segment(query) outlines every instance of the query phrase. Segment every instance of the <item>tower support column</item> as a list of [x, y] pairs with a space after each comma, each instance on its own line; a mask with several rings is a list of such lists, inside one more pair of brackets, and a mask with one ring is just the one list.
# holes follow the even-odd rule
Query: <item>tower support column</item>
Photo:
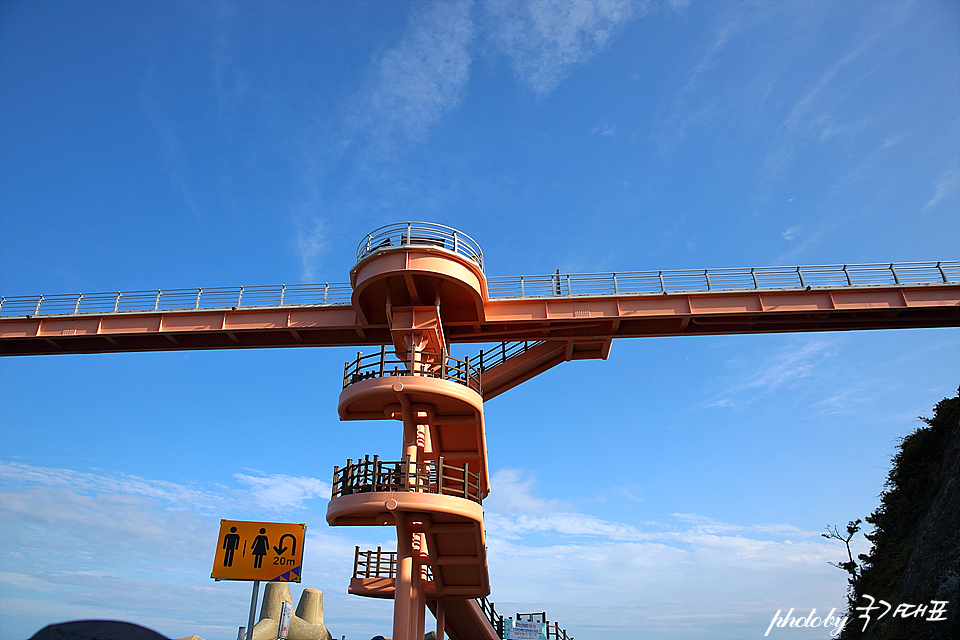
[[406, 513], [396, 513], [398, 543], [397, 550], [397, 573], [395, 585], [393, 640], [421, 640], [422, 632], [418, 637], [418, 628], [423, 617], [422, 607], [423, 593], [419, 564], [416, 560], [413, 539], [414, 533], [409, 530]]
[[445, 631], [445, 600], [442, 598], [438, 598], [436, 605], [436, 619], [437, 623], [436, 632], [436, 640], [443, 640]]

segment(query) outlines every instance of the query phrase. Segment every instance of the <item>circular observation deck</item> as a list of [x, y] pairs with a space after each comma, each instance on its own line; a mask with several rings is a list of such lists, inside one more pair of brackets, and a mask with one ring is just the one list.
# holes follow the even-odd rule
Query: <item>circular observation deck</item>
[[[346, 466], [335, 468], [326, 520], [330, 526], [385, 526], [396, 525], [425, 534], [427, 556], [421, 560], [432, 568], [434, 587], [438, 593], [469, 597], [480, 597], [489, 594], [485, 536], [481, 500], [486, 495], [479, 472], [471, 468], [470, 464], [447, 464], [443, 457], [414, 464], [405, 458], [399, 461], [384, 461], [367, 456], [361, 460], [348, 460]], [[358, 583], [365, 595], [384, 597], [378, 590], [394, 586], [395, 572], [388, 582]]]
[[399, 418], [400, 401], [398, 397], [402, 393], [410, 403], [430, 405], [435, 414], [478, 417], [482, 410], [482, 393], [480, 372], [477, 359], [457, 359], [445, 353], [439, 354], [420, 352], [416, 361], [402, 360], [384, 345], [379, 351], [365, 355], [359, 351], [354, 361], [345, 363], [343, 385], [338, 404], [338, 412], [342, 420]]
[[383, 226], [366, 235], [357, 247], [357, 262], [351, 271], [351, 283], [354, 289], [352, 302], [366, 324], [387, 324], [389, 307], [439, 306], [443, 322], [465, 322], [478, 321], [484, 318], [484, 301], [488, 298], [482, 251], [476, 241], [461, 231], [440, 224], [421, 222], [405, 222]]
[[468, 235], [451, 227], [434, 223], [418, 222], [402, 222], [381, 227], [368, 234], [360, 243], [356, 252], [358, 265], [367, 258], [379, 252], [414, 246], [420, 248], [429, 247], [454, 253], [470, 260], [483, 272], [484, 268], [482, 252], [478, 244]]

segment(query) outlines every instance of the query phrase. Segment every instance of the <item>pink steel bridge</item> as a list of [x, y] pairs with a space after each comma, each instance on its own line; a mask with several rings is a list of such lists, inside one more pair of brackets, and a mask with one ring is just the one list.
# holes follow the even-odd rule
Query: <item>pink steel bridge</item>
[[[706, 334], [730, 334], [960, 326], [960, 261], [942, 262], [488, 277], [479, 245], [461, 231], [435, 224], [409, 222], [382, 227], [362, 239], [348, 284], [292, 285], [9, 297], [0, 298], [0, 355], [22, 355], [319, 346], [377, 346], [374, 351], [346, 363], [338, 406], [340, 420], [396, 420], [402, 423], [402, 448], [397, 459], [383, 460], [376, 454], [335, 467], [326, 521], [332, 526], [395, 526], [397, 551], [356, 551], [350, 594], [394, 600], [394, 640], [418, 640], [424, 636], [426, 608], [435, 613], [438, 638], [445, 632], [455, 640], [499, 640], [504, 622], [491, 605], [482, 502], [490, 491], [483, 402], [565, 361], [607, 358], [613, 338]], [[497, 344], [461, 360], [448, 355], [451, 343]], [[550, 637], [567, 638], [566, 633], [553, 622]]]

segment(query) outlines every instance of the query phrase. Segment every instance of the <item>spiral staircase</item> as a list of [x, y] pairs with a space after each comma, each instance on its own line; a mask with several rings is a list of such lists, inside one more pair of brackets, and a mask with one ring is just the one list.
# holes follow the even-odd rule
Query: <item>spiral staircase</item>
[[397, 552], [357, 552], [350, 593], [394, 600], [393, 639], [413, 640], [424, 637], [426, 608], [436, 614], [438, 638], [445, 632], [457, 640], [499, 639], [498, 631], [483, 610], [482, 601], [490, 592], [482, 502], [490, 491], [484, 419], [481, 373], [485, 369], [499, 390], [540, 368], [551, 351], [538, 345], [503, 345], [498, 353], [461, 359], [450, 357], [444, 329], [447, 323], [482, 323], [487, 292], [481, 252], [469, 236], [444, 227], [407, 224], [388, 227], [368, 236], [358, 250], [358, 262], [351, 273], [353, 307], [366, 325], [387, 324], [393, 344], [347, 363], [337, 409], [341, 420], [398, 420], [403, 444], [397, 460], [367, 455], [334, 470], [332, 498], [326, 516], [331, 526], [394, 526], [397, 533]]

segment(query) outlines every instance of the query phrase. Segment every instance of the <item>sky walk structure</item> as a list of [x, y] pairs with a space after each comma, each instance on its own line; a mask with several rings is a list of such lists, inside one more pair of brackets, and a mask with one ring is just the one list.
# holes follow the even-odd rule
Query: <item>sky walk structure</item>
[[[607, 359], [613, 338], [960, 326], [960, 261], [885, 264], [489, 277], [479, 245], [463, 232], [433, 223], [408, 222], [381, 227], [361, 240], [349, 284], [294, 285], [14, 297], [0, 298], [0, 355], [22, 355], [323, 346], [376, 346], [345, 364], [337, 411], [341, 420], [395, 420], [402, 424], [402, 448], [395, 460], [368, 455], [335, 468], [326, 520], [332, 526], [393, 526], [397, 533], [397, 551], [356, 550], [350, 594], [394, 600], [394, 640], [418, 640], [424, 636], [426, 609], [435, 613], [437, 634], [460, 640], [496, 640], [503, 636], [503, 621], [486, 598], [490, 592], [482, 502], [490, 491], [483, 402], [561, 363], [581, 359]], [[484, 346], [474, 357], [452, 358], [451, 344], [475, 342]], [[564, 639], [565, 633], [554, 623], [553, 634]]]

